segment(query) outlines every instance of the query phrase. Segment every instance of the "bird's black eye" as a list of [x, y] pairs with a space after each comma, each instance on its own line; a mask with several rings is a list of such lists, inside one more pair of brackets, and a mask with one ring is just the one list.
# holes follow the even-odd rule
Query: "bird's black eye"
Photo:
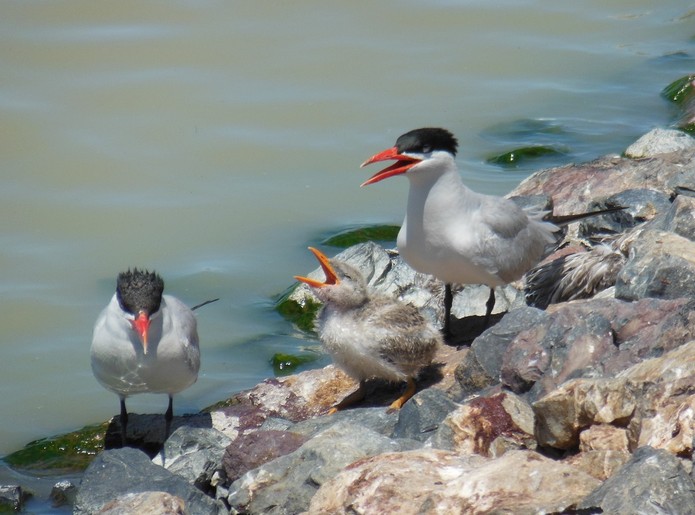
[[428, 145], [424, 145], [422, 149], [422, 152], [426, 154], [431, 152], [431, 147]]

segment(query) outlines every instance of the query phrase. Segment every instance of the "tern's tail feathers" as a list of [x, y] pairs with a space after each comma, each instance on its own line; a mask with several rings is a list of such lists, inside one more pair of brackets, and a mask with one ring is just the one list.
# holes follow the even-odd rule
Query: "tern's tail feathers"
[[624, 210], [628, 208], [625, 206], [618, 206], [588, 212], [566, 215], [553, 215], [551, 214], [547, 216], [546, 220], [558, 226], [564, 226], [576, 221], [592, 217]]
[[592, 297], [597, 293], [615, 284], [618, 273], [626, 261], [626, 255], [608, 245], [600, 245], [587, 252], [582, 252], [563, 256], [550, 262], [537, 266], [526, 274], [525, 296], [528, 304], [544, 310], [548, 305], [566, 301]]

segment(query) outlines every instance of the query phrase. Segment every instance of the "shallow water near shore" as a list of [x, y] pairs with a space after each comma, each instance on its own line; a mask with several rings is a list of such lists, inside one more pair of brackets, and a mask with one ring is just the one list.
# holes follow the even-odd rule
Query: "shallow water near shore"
[[[567, 4], [538, 0], [524, 2], [463, 2], [351, 4], [332, 6], [316, 3], [268, 6], [230, 2], [166, 3], [19, 2], [4, 5], [0, 35], [2, 146], [0, 308], [0, 413], [0, 456], [33, 440], [104, 420], [119, 412], [117, 397], [100, 387], [90, 372], [89, 347], [93, 323], [114, 292], [116, 273], [130, 266], [154, 268], [165, 278], [167, 292], [193, 305], [219, 296], [220, 300], [197, 311], [203, 358], [199, 382], [174, 400], [176, 414], [194, 412], [274, 374], [270, 361], [275, 352], [314, 352], [317, 343], [295, 329], [273, 310], [274, 299], [293, 283], [292, 276], [316, 268], [307, 247], [334, 231], [360, 224], [401, 222], [408, 182], [398, 179], [359, 189], [359, 184], [377, 170], [359, 170], [359, 164], [407, 130], [426, 125], [447, 127], [458, 136], [461, 147], [458, 161], [471, 188], [504, 195], [534, 169], [621, 152], [632, 141], [655, 126], [669, 126], [675, 109], [658, 96], [663, 86], [695, 69], [693, 34], [695, 5], [673, 0], [607, 3], [595, 1]], [[510, 170], [486, 163], [487, 157], [536, 142], [559, 147], [563, 153]], [[140, 396], [128, 401], [130, 411], [164, 414], [166, 396]]]

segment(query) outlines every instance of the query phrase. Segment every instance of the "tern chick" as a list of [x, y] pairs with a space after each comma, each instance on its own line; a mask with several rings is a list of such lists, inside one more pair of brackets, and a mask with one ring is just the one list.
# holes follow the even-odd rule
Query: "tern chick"
[[365, 397], [365, 383], [368, 379], [377, 378], [395, 382], [406, 381], [407, 387], [404, 393], [390, 405], [390, 409], [398, 410], [416, 391], [415, 379], [422, 368], [430, 364], [442, 339], [439, 331], [413, 306], [393, 298], [371, 292], [365, 279], [359, 271], [345, 262], [328, 258], [318, 250], [310, 247], [320, 264], [325, 276], [325, 282], [296, 275], [296, 279], [309, 285], [324, 305], [317, 318], [316, 325], [321, 342], [336, 364], [350, 376], [360, 382], [360, 388], [331, 408], [331, 414]]

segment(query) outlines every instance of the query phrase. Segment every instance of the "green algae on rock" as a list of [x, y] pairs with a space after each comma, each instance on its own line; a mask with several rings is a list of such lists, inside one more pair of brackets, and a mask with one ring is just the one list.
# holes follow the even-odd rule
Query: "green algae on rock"
[[692, 92], [694, 88], [693, 85], [693, 80], [695, 80], [695, 75], [690, 75], [681, 78], [671, 83], [662, 90], [661, 96], [670, 101], [676, 103], [682, 103]]
[[322, 305], [320, 302], [315, 302], [308, 298], [304, 299], [301, 303], [295, 300], [291, 296], [297, 286], [297, 284], [283, 294], [276, 303], [276, 309], [284, 318], [293, 323], [301, 330], [307, 332], [313, 332], [315, 318], [318, 311]]
[[520, 163], [534, 159], [546, 157], [563, 155], [565, 153], [548, 146], [535, 145], [533, 146], [521, 147], [502, 154], [490, 157], [486, 160], [488, 163], [508, 167], [518, 166]]
[[305, 354], [300, 355], [283, 353], [275, 353], [270, 361], [273, 367], [276, 376], [281, 376], [293, 374], [300, 365], [316, 361], [320, 356], [317, 354], [313, 355]]
[[673, 82], [661, 91], [661, 96], [678, 105], [681, 112], [678, 119], [674, 125], [684, 132], [691, 133], [695, 132], [695, 75], [691, 75], [681, 78]]
[[323, 240], [320, 244], [334, 247], [345, 248], [361, 243], [369, 241], [392, 242], [396, 240], [400, 227], [396, 225], [373, 225], [369, 226], [364, 226], [349, 228], [335, 234]]
[[65, 434], [32, 441], [22, 449], [3, 458], [6, 463], [16, 470], [57, 473], [66, 473], [83, 471], [98, 453], [104, 449], [104, 439], [109, 422], [85, 426], [79, 430]]

